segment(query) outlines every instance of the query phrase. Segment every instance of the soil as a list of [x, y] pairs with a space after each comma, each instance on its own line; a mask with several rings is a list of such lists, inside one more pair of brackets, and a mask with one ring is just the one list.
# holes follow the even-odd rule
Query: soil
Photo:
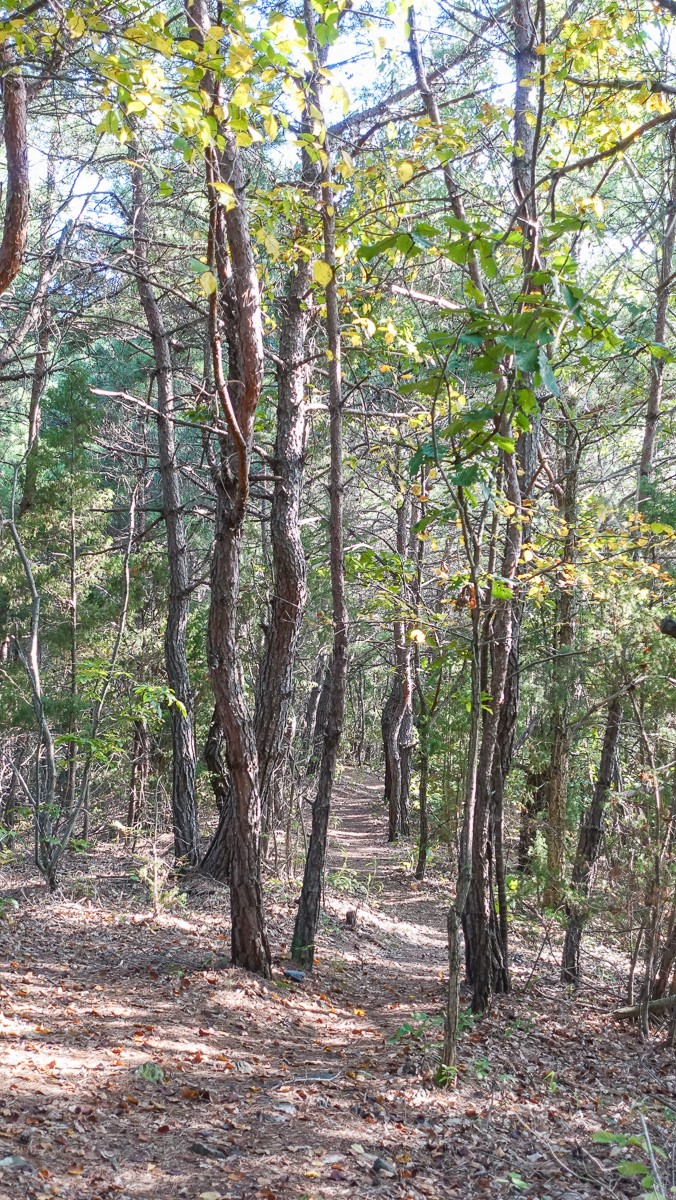
[[133, 855], [123, 842], [100, 842], [92, 854], [76, 856], [57, 894], [50, 896], [25, 864], [4, 868], [1, 892], [19, 903], [0, 924], [0, 1200], [45, 1197], [186, 1200], [339, 1200], [343, 1197], [528, 1197], [561, 1200], [642, 1194], [640, 1180], [617, 1173], [623, 1157], [646, 1162], [645, 1152], [593, 1140], [599, 1133], [640, 1134], [643, 1112], [667, 1186], [676, 1109], [676, 1064], [661, 1029], [642, 1047], [634, 1027], [613, 1022], [611, 1011], [622, 1002], [626, 965], [621, 950], [587, 946], [584, 987], [574, 997], [558, 982], [559, 926], [523, 909], [513, 920], [513, 988], [481, 1021], [466, 1017], [456, 1086], [435, 1087], [445, 978], [445, 918], [451, 889], [441, 853], [423, 885], [413, 880], [412, 846], [387, 846], [380, 780], [347, 770], [337, 789], [325, 907], [315, 971], [298, 982], [284, 975], [299, 883], [269, 879], [266, 889], [275, 978], [266, 983], [227, 965], [227, 891], [200, 879], [183, 899], [168, 888], [154, 911], [141, 873], [162, 883], [166, 873], [141, 845]]

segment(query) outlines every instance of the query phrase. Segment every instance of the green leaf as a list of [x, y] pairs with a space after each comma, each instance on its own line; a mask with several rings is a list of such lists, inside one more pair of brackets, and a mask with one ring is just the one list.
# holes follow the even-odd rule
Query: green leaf
[[539, 370], [543, 385], [555, 396], [560, 396], [560, 388], [556, 377], [552, 369], [544, 347], [540, 347], [538, 359]]
[[648, 1169], [645, 1164], [633, 1161], [624, 1161], [619, 1164], [617, 1168], [619, 1174], [625, 1177], [643, 1176], [648, 1174]]
[[584, 321], [581, 307], [581, 292], [577, 289], [566, 283], [562, 283], [561, 288], [564, 301], [571, 313], [576, 323], [580, 324]]
[[453, 485], [459, 487], [469, 487], [475, 483], [479, 474], [479, 465], [474, 463], [460, 469], [450, 475], [450, 480]]
[[494, 599], [503, 600], [510, 600], [513, 594], [511, 586], [503, 580], [498, 579], [494, 579], [492, 583], [491, 594]]
[[425, 461], [434, 461], [436, 456], [434, 443], [428, 440], [419, 448], [409, 461], [409, 471], [411, 475], [415, 475]]

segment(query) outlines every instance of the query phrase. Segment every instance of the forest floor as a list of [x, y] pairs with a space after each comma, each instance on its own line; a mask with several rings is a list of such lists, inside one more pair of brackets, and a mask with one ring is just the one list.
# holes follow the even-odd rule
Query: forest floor
[[[346, 770], [337, 791], [326, 899], [316, 970], [298, 984], [283, 976], [299, 883], [272, 882], [267, 891], [275, 978], [266, 983], [227, 966], [227, 895], [202, 881], [183, 908], [153, 913], [138, 877], [138, 863], [122, 843], [108, 843], [77, 864], [54, 897], [20, 864], [4, 869], [1, 892], [20, 904], [13, 917], [0, 922], [0, 1200], [32, 1198], [186, 1200], [340, 1200], [344, 1197], [527, 1197], [557, 1200], [640, 1195], [640, 1185], [616, 1172], [624, 1150], [592, 1140], [599, 1131], [639, 1134], [642, 1111], [656, 1144], [670, 1153], [676, 1134], [676, 1061], [660, 1032], [643, 1048], [631, 1026], [618, 1025], [609, 1014], [622, 1000], [624, 960], [616, 950], [587, 947], [584, 987], [572, 998], [558, 982], [559, 933], [533, 914], [514, 921], [514, 989], [481, 1020], [465, 1022], [458, 1086], [446, 1091], [434, 1086], [445, 978], [445, 914], [450, 885], [437, 875], [421, 885], [414, 881], [407, 849], [384, 844], [380, 781]], [[358, 911], [356, 930], [344, 925], [347, 910]]]

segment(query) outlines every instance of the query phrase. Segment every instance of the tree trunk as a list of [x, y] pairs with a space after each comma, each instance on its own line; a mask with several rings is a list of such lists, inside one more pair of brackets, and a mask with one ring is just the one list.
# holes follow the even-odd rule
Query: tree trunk
[[[491, 706], [484, 719], [480, 745], [472, 849], [471, 883], [469, 889], [465, 922], [466, 954], [473, 991], [472, 1004], [473, 1011], [482, 1013], [488, 1006], [493, 986], [494, 956], [491, 946], [492, 889], [491, 884], [491, 853], [489, 845], [492, 805], [492, 784], [502, 717], [505, 711], [506, 687], [515, 634], [515, 613], [516, 597], [496, 601], [493, 622], [491, 693]], [[508, 521], [500, 578], [514, 585], [522, 543], [521, 496], [515, 452], [504, 455], [506, 495], [514, 514]]]
[[547, 882], [543, 900], [547, 907], [558, 908], [562, 899], [565, 857], [565, 842], [569, 764], [572, 742], [570, 726], [573, 673], [572, 667], [576, 620], [576, 599], [573, 574], [577, 555], [577, 490], [579, 459], [578, 435], [573, 420], [567, 422], [564, 461], [565, 479], [560, 514], [566, 530], [556, 600], [554, 632], [554, 656], [552, 664], [552, 703], [551, 720], [553, 735], [548, 788], [547, 852]]
[[[669, 305], [674, 283], [672, 263], [676, 238], [676, 134], [671, 128], [667, 134], [668, 150], [667, 166], [668, 180], [668, 197], [666, 205], [664, 230], [660, 252], [659, 274], [657, 283], [654, 337], [654, 344], [663, 345], [667, 329]], [[657, 431], [662, 403], [665, 357], [653, 356], [651, 360], [649, 393], [639, 468], [638, 493], [638, 504], [645, 502], [652, 478]]]
[[537, 828], [537, 819], [548, 807], [547, 791], [549, 780], [549, 768], [538, 772], [525, 771], [525, 782], [528, 790], [528, 794], [521, 808], [519, 839], [517, 850], [517, 869], [522, 873], [526, 873], [529, 868], [531, 852]]
[[[207, 659], [219, 719], [224, 735], [233, 796], [230, 878], [232, 964], [270, 977], [270, 954], [266, 931], [260, 870], [261, 803], [254, 722], [247, 703], [238, 626], [242, 540], [248, 498], [255, 420], [264, 380], [263, 329], [259, 282], [246, 208], [246, 183], [236, 136], [227, 119], [228, 103], [220, 80], [207, 70], [200, 82], [217, 129], [217, 144], [206, 147], [204, 156], [209, 212], [208, 262], [216, 284], [209, 294], [209, 343], [220, 433], [218, 461], [206, 442], [216, 497], [215, 530], [211, 571], [211, 597], [207, 636]], [[192, 38], [202, 47], [214, 23], [206, 0], [193, 0], [184, 7]], [[222, 348], [224, 335], [228, 346], [228, 373], [226, 379]], [[225, 206], [220, 202], [224, 186], [232, 200]]]
[[145, 720], [139, 719], [134, 722], [134, 729], [131, 754], [131, 769], [127, 821], [128, 829], [135, 829], [139, 824], [145, 796], [145, 791], [150, 768], [150, 751], [147, 727]]
[[400, 783], [399, 808], [399, 831], [402, 837], [410, 836], [410, 788], [412, 769], [412, 759], [415, 742], [413, 735], [414, 724], [411, 704], [409, 703], [404, 714], [399, 735]]
[[[343, 482], [341, 341], [335, 246], [335, 199], [333, 190], [330, 146], [325, 136], [322, 178], [322, 220], [324, 243], [324, 259], [331, 269], [331, 278], [325, 288], [329, 387], [330, 458], [329, 481], [329, 555], [332, 601], [333, 643], [329, 713], [323, 745], [316, 797], [313, 807], [311, 832], [298, 911], [292, 941], [292, 954], [297, 961], [311, 969], [314, 962], [315, 940], [319, 917], [333, 783], [344, 717], [348, 659], [348, 616], [345, 593], [343, 537]], [[319, 48], [314, 30], [314, 14], [310, 0], [305, 0], [304, 11], [308, 42], [316, 67], [322, 65], [325, 58]], [[318, 77], [314, 89], [317, 109], [321, 112], [321, 85]]]
[[27, 96], [25, 82], [19, 70], [13, 66], [13, 51], [9, 42], [5, 40], [0, 50], [0, 64], [3, 68], [2, 89], [4, 139], [6, 159], [6, 176], [5, 211], [2, 240], [0, 244], [0, 294], [6, 291], [20, 270], [23, 260], [30, 214], [30, 188], [27, 129]]
[[[306, 361], [306, 342], [314, 307], [308, 302], [312, 279], [311, 258], [301, 252], [289, 277], [281, 309], [277, 379], [277, 418], [273, 468], [275, 478], [270, 521], [273, 567], [271, 608], [256, 690], [255, 721], [263, 827], [267, 830], [274, 817], [276, 784], [289, 751], [287, 735], [293, 692], [293, 677], [299, 636], [307, 598], [305, 554], [299, 531], [307, 429], [306, 391], [309, 373]], [[317, 199], [318, 167], [305, 148], [302, 152], [301, 184], [309, 202]], [[303, 135], [311, 136], [313, 118], [311, 111], [313, 88], [311, 80], [302, 126]], [[301, 244], [307, 237], [307, 220], [302, 216], [296, 237]]]
[[148, 254], [148, 239], [145, 228], [145, 204], [143, 168], [138, 161], [138, 149], [133, 149], [135, 157], [130, 164], [134, 206], [132, 232], [133, 236], [133, 263], [139, 296], [153, 347], [158, 408], [157, 431], [164, 520], [167, 533], [167, 552], [169, 575], [168, 607], [164, 641], [165, 660], [168, 682], [177, 700], [171, 706], [172, 752], [172, 813], [175, 859], [178, 864], [195, 866], [199, 860], [199, 834], [197, 821], [195, 784], [196, 760], [193, 720], [193, 700], [188, 666], [186, 641], [190, 599], [190, 566], [183, 511], [174, 422], [175, 406], [170, 341], [149, 275]]
[[419, 745], [418, 743], [419, 801], [419, 830], [418, 855], [415, 875], [417, 880], [422, 880], [425, 874], [429, 843], [428, 796], [429, 764], [429, 713], [420, 711], [417, 721]]
[[204, 758], [209, 774], [209, 781], [213, 792], [218, 814], [221, 815], [228, 799], [230, 790], [225, 757], [225, 748], [223, 732], [218, 717], [218, 711], [214, 708], [204, 748]]
[[613, 778], [615, 761], [620, 732], [622, 709], [621, 694], [616, 694], [610, 700], [598, 776], [590, 807], [581, 824], [571, 883], [572, 896], [566, 907], [568, 919], [562, 958], [561, 976], [563, 981], [578, 986], [580, 971], [580, 948], [582, 932], [586, 917], [586, 904], [592, 892], [602, 847], [604, 813]]
[[313, 720], [310, 738], [310, 754], [307, 767], [307, 776], [314, 776], [317, 772], [321, 759], [325, 735], [329, 714], [332, 689], [332, 657], [330, 657], [323, 668], [323, 676], [321, 686], [317, 694], [316, 703], [313, 703]]

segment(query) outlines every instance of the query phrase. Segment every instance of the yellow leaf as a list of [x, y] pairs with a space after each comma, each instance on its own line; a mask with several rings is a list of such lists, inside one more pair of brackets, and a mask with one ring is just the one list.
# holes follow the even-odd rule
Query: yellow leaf
[[324, 288], [330, 283], [333, 277], [333, 269], [328, 263], [322, 260], [316, 260], [313, 265], [313, 280]]
[[242, 81], [238, 85], [233, 94], [232, 99], [232, 103], [241, 108], [246, 106], [249, 100], [249, 89], [246, 83]]
[[213, 273], [209, 269], [200, 275], [199, 280], [200, 287], [204, 295], [208, 296], [215, 292], [217, 288], [217, 282]]
[[397, 175], [401, 183], [404, 185], [410, 181], [414, 173], [414, 165], [409, 161], [405, 160], [397, 165]]
[[417, 644], [419, 645], [423, 644], [426, 640], [426, 635], [422, 630], [418, 629], [412, 629], [409, 634], [409, 638]]

